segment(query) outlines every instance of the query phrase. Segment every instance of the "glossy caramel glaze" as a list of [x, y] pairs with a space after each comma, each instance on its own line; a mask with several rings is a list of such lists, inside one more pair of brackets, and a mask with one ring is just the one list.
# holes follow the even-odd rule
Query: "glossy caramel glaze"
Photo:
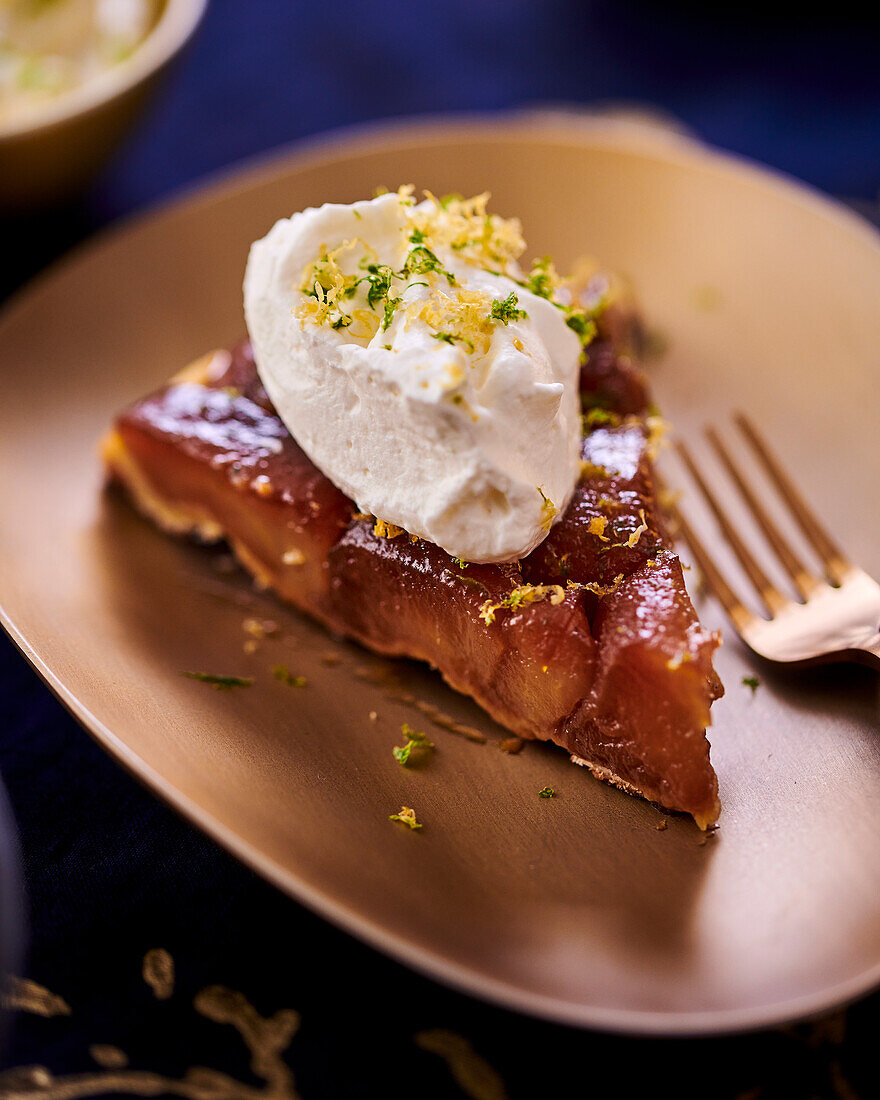
[[[582, 371], [582, 387], [600, 397], [609, 417], [587, 433], [583, 443], [584, 475], [564, 516], [528, 559], [504, 565], [465, 565], [424, 540], [382, 536], [306, 457], [273, 410], [259, 380], [248, 343], [210, 357], [194, 378], [182, 377], [123, 412], [104, 450], [110, 472], [154, 519], [177, 532], [189, 522], [193, 531], [222, 531], [245, 565], [266, 585], [333, 628], [384, 654], [421, 658], [435, 666], [452, 686], [473, 696], [495, 719], [522, 736], [555, 741], [601, 775], [670, 809], [689, 812], [703, 828], [718, 818], [717, 784], [705, 736], [710, 704], [719, 692], [711, 661], [718, 640], [699, 625], [684, 587], [680, 564], [666, 541], [654, 495], [648, 430], [644, 420], [645, 392], [641, 375], [604, 340], [597, 344]], [[537, 592], [527, 587], [525, 603], [510, 597], [524, 586], [558, 586]]]

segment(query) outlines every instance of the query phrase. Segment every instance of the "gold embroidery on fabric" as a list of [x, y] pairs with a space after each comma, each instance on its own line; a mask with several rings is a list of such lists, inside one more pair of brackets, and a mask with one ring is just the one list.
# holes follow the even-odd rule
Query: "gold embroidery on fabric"
[[23, 1066], [7, 1070], [0, 1074], [0, 1086], [9, 1091], [3, 1093], [4, 1098], [14, 1094], [17, 1089], [22, 1095], [32, 1094], [50, 1084], [52, 1080], [52, 1075], [45, 1067], [37, 1066]]
[[445, 1060], [453, 1078], [463, 1092], [473, 1100], [508, 1100], [508, 1095], [502, 1079], [495, 1069], [478, 1054], [466, 1038], [454, 1032], [442, 1029], [432, 1029], [418, 1032], [414, 1037], [414, 1041], [420, 1048], [440, 1056]]
[[174, 980], [175, 976], [173, 959], [164, 948], [155, 948], [148, 951], [144, 957], [142, 967], [142, 975], [144, 980], [151, 988], [156, 998], [162, 1000], [170, 998], [174, 990]]
[[94, 1044], [89, 1047], [89, 1054], [98, 1065], [110, 1069], [123, 1068], [128, 1065], [128, 1056], [119, 1048], [109, 1044]]
[[65, 1000], [32, 980], [9, 975], [6, 980], [6, 987], [0, 994], [0, 1005], [9, 1010], [20, 1010], [47, 1017], [71, 1014], [71, 1009]]
[[[91, 1044], [88, 1052], [101, 1069], [95, 1072], [55, 1076], [47, 1067], [36, 1065], [15, 1067], [0, 1073], [0, 1097], [4, 1100], [81, 1100], [98, 1095], [170, 1096], [188, 1100], [300, 1100], [291, 1070], [283, 1058], [300, 1026], [300, 1014], [285, 1008], [268, 1017], [261, 1016], [242, 993], [217, 984], [201, 990], [192, 1001], [196, 1011], [215, 1024], [229, 1024], [237, 1030], [250, 1054], [250, 1069], [265, 1085], [253, 1086], [212, 1068], [192, 1065], [181, 1078], [171, 1078], [146, 1070], [128, 1068], [128, 1056], [111, 1044]], [[460, 1090], [472, 1100], [509, 1100], [503, 1081], [493, 1067], [480, 1056], [466, 1038], [452, 1031], [433, 1029], [418, 1032], [413, 1038], [417, 1046], [443, 1058]], [[3, 996], [3, 1006], [44, 1016], [71, 1015], [71, 1009], [63, 999], [29, 979], [10, 978]], [[142, 974], [158, 999], [168, 999], [174, 991], [174, 962], [165, 949], [153, 949], [143, 959]]]
[[300, 1015], [292, 1009], [284, 1009], [267, 1018], [260, 1016], [242, 994], [222, 986], [212, 986], [201, 991], [195, 998], [194, 1005], [201, 1014], [217, 1023], [230, 1023], [237, 1029], [251, 1054], [251, 1070], [268, 1084], [265, 1095], [275, 1097], [294, 1097], [293, 1076], [282, 1056], [300, 1026]]
[[[124, 1052], [108, 1044], [94, 1044], [88, 1048], [93, 1059], [103, 1067], [102, 1071], [55, 1076], [45, 1066], [22, 1066], [0, 1072], [0, 1097], [4, 1100], [79, 1100], [101, 1094], [148, 1096], [168, 1095], [186, 1100], [299, 1100], [292, 1073], [283, 1056], [299, 1027], [300, 1015], [289, 1008], [263, 1018], [241, 993], [219, 986], [210, 986], [198, 993], [193, 1001], [196, 1011], [214, 1023], [231, 1025], [239, 1032], [251, 1055], [250, 1066], [255, 1075], [265, 1081], [265, 1087], [252, 1086], [209, 1067], [193, 1066], [180, 1078], [168, 1078], [149, 1071], [126, 1068], [128, 1060]], [[11, 979], [3, 1005], [46, 1016], [71, 1014], [65, 1001], [30, 980]], [[160, 999], [167, 999], [173, 992], [174, 961], [164, 949], [156, 949], [145, 956], [142, 975]]]

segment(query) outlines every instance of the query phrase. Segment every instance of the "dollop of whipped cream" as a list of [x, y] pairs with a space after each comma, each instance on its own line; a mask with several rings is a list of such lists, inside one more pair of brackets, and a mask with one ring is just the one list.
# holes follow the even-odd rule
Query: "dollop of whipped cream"
[[517, 222], [485, 213], [485, 199], [413, 202], [407, 188], [366, 201], [309, 208], [279, 222], [251, 248], [244, 283], [246, 320], [260, 377], [281, 419], [313, 463], [365, 512], [412, 535], [429, 540], [466, 562], [501, 562], [523, 557], [542, 541], [571, 498], [579, 474], [580, 442], [578, 375], [581, 342], [540, 277], [531, 293], [515, 260], [524, 247]]

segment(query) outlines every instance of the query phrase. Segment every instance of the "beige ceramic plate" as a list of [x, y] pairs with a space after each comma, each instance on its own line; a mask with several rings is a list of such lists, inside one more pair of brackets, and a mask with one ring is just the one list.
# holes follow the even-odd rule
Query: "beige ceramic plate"
[[[606, 126], [520, 121], [392, 128], [321, 145], [239, 176], [106, 235], [54, 270], [11, 305], [0, 324], [5, 399], [0, 408], [0, 586], [7, 627], [53, 689], [107, 749], [169, 802], [281, 888], [380, 949], [463, 989], [552, 1019], [611, 1028], [669, 1032], [755, 1026], [821, 1009], [862, 992], [880, 979], [880, 761], [876, 675], [859, 668], [785, 675], [761, 667], [755, 696], [739, 682], [756, 667], [730, 633], [717, 663], [729, 693], [717, 706], [711, 736], [724, 806], [721, 830], [708, 842], [683, 818], [658, 831], [658, 811], [596, 781], [551, 747], [528, 746], [518, 757], [498, 751], [499, 729], [421, 666], [385, 664], [332, 638], [224, 569], [222, 556], [167, 539], [102, 492], [95, 442], [117, 409], [202, 352], [242, 332], [240, 285], [247, 247], [281, 215], [324, 200], [349, 201], [404, 180], [441, 192], [493, 190], [496, 210], [522, 215], [533, 255], [552, 252], [564, 263], [587, 251], [632, 277], [648, 316], [669, 337], [670, 349], [654, 370], [657, 396], [683, 431], [744, 405], [771, 435], [855, 558], [880, 574], [877, 475], [880, 246], [866, 226], [808, 191], [679, 139], [654, 139]], [[430, 730], [439, 750], [427, 768], [403, 771], [390, 755], [404, 720]], [[180, 676], [184, 669], [254, 675], [256, 687], [224, 694]], [[252, 615], [277, 621], [280, 633], [246, 656], [242, 620]], [[430, 707], [486, 733], [486, 744], [472, 742], [429, 721]], [[426, 828], [415, 834], [387, 821], [402, 803], [415, 807]], [[274, 682], [268, 669], [279, 661], [309, 679], [302, 691]], [[707, 623], [723, 625], [713, 604], [701, 601]], [[559, 797], [536, 797], [547, 783]]]

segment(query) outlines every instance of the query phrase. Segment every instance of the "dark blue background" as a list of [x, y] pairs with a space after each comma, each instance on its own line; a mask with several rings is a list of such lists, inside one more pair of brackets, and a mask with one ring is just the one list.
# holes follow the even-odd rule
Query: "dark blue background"
[[[230, 1031], [193, 1015], [190, 998], [201, 986], [218, 981], [244, 991], [265, 1015], [287, 1005], [304, 1013], [290, 1056], [302, 1097], [461, 1096], [441, 1060], [414, 1047], [411, 1037], [419, 1028], [446, 1027], [465, 1034], [502, 1074], [512, 1097], [605, 1094], [602, 1065], [616, 1065], [615, 1094], [697, 1097], [791, 1097], [876, 1095], [880, 1079], [872, 1059], [879, 1007], [871, 1000], [828, 1023], [743, 1039], [681, 1042], [615, 1040], [532, 1022], [442, 990], [337, 933], [262, 883], [147, 795], [97, 748], [52, 698], [8, 642], [0, 643], [0, 764], [18, 822], [29, 898], [30, 952], [26, 972], [69, 1000], [74, 1015], [49, 1019], [19, 1015], [6, 1056], [8, 1066], [41, 1062], [60, 1074], [94, 1068], [87, 1051], [91, 1042], [115, 1043], [129, 1054], [133, 1065], [176, 1075], [195, 1062], [247, 1076], [243, 1047]], [[869, 202], [880, 188], [880, 82], [876, 25], [844, 4], [792, 21], [780, 8], [565, 0], [446, 0], [434, 3], [213, 0], [200, 34], [172, 75], [152, 113], [86, 196], [62, 211], [1, 223], [0, 289], [10, 289], [68, 245], [102, 224], [234, 160], [319, 131], [379, 117], [452, 110], [494, 110], [539, 102], [638, 101], [668, 110], [709, 141], [781, 168], [833, 193]], [[165, 1005], [152, 1000], [138, 975], [144, 950], [166, 946], [178, 960], [178, 995]]]
[[880, 188], [880, 85], [876, 34], [868, 21], [830, 18], [839, 6], [812, 18], [766, 20], [744, 5], [635, 3], [607, 0], [444, 0], [432, 3], [270, 0], [215, 0], [201, 34], [169, 90], [164, 107], [142, 131], [139, 142], [109, 176], [99, 195], [104, 214], [125, 210], [234, 159], [332, 127], [388, 116], [441, 111], [494, 110], [540, 101], [588, 103], [606, 99], [650, 102], [672, 112], [707, 140], [770, 163], [834, 193], [873, 198]]

